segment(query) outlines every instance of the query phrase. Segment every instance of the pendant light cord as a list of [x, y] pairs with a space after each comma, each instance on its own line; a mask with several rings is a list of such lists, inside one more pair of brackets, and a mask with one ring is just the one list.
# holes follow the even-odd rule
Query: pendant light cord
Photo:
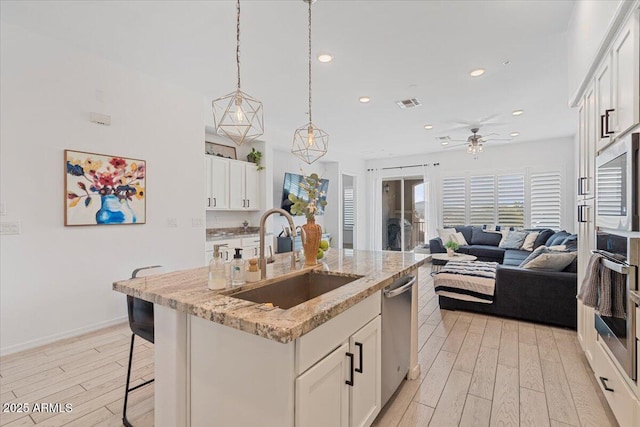
[[308, 69], [309, 67], [308, 74], [308, 83], [309, 87], [308, 89], [309, 97], [308, 102], [309, 100], [309, 120], [310, 126], [312, 123], [312, 107], [311, 109], [312, 103], [312, 56], [311, 33], [311, 10], [312, 0], [307, 0], [308, 2], [308, 52], [309, 58]]
[[236, 50], [237, 76], [237, 86], [239, 90], [241, 88], [240, 67], [240, 0], [237, 0], [236, 4], [237, 14], [237, 37], [236, 41], [237, 45]]

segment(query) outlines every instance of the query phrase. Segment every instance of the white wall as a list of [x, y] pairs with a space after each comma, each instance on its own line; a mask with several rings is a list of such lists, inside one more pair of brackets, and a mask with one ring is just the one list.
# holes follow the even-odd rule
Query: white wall
[[[121, 66], [86, 54], [3, 22], [1, 30], [1, 145], [0, 198], [8, 211], [1, 221], [21, 221], [22, 234], [1, 237], [0, 279], [0, 351], [4, 354], [109, 324], [126, 316], [125, 296], [111, 290], [112, 281], [128, 278], [135, 267], [159, 263], [177, 269], [201, 266], [204, 243], [204, 227], [192, 227], [192, 219], [203, 221], [203, 146], [204, 132], [202, 96], [165, 84]], [[63, 149], [71, 149], [143, 159], [147, 161], [147, 223], [143, 225], [63, 227], [64, 183]], [[88, 122], [91, 110], [111, 115], [113, 124], [107, 127]], [[178, 228], [167, 228], [167, 218], [177, 218]], [[97, 99], [97, 90], [103, 91], [103, 102]]]
[[572, 16], [569, 23], [567, 36], [568, 56], [569, 91], [568, 96], [574, 96], [586, 77], [600, 47], [611, 26], [617, 11], [625, 1], [619, 0], [579, 0], [575, 4]]
[[[506, 172], [510, 170], [528, 168], [533, 171], [556, 170], [563, 170], [563, 210], [562, 227], [575, 232], [575, 221], [574, 214], [576, 202], [575, 176], [575, 144], [573, 136], [545, 141], [539, 141], [497, 146], [486, 145], [485, 150], [476, 160], [463, 150], [450, 150], [418, 156], [371, 160], [367, 161], [367, 168], [383, 168], [421, 164], [441, 163], [436, 169], [437, 190], [441, 191], [440, 179], [444, 176], [449, 175], [493, 173], [497, 171], [502, 171]], [[421, 168], [404, 168], [380, 171], [382, 177], [418, 176], [422, 173]]]

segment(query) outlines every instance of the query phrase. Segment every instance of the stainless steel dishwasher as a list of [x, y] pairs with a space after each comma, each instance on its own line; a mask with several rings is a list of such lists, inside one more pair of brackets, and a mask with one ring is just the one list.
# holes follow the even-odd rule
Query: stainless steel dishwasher
[[407, 374], [409, 369], [410, 354], [411, 328], [412, 287], [416, 280], [416, 276], [408, 275], [397, 280], [383, 290], [382, 307], [382, 357], [381, 361], [382, 367], [381, 397], [383, 407], [393, 394]]

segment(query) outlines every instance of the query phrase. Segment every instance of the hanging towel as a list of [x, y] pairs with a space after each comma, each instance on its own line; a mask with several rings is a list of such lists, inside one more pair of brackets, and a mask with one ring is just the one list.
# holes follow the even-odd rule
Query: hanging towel
[[591, 255], [588, 263], [585, 277], [581, 285], [581, 289], [576, 297], [583, 302], [587, 306], [597, 308], [598, 304], [599, 285], [601, 284], [600, 269], [600, 260], [602, 259], [602, 255], [595, 253]]
[[580, 291], [577, 296], [585, 305], [596, 309], [600, 315], [609, 317], [626, 318], [626, 308], [624, 303], [626, 290], [626, 277], [623, 275], [605, 267], [601, 263], [602, 255], [595, 253], [590, 258], [587, 267], [586, 275], [582, 282]]

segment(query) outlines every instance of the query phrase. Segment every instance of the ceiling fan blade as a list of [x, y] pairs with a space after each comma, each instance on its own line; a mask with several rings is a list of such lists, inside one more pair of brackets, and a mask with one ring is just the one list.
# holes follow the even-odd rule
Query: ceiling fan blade
[[501, 141], [512, 141], [512, 139], [508, 138], [492, 138], [490, 139], [484, 141], [484, 142]]
[[479, 120], [480, 123], [486, 123], [500, 116], [498, 115], [500, 114], [493, 114]]
[[493, 133], [482, 135], [482, 139], [484, 139], [488, 137], [496, 135], [499, 136], [500, 134], [493, 132], [495, 133]]
[[461, 147], [467, 145], [466, 143], [460, 143], [456, 144], [451, 144], [443, 145], [442, 147], [445, 149]]
[[510, 123], [502, 122], [487, 122], [489, 123], [484, 123], [483, 122], [482, 127], [499, 126], [505, 126], [509, 124]]

